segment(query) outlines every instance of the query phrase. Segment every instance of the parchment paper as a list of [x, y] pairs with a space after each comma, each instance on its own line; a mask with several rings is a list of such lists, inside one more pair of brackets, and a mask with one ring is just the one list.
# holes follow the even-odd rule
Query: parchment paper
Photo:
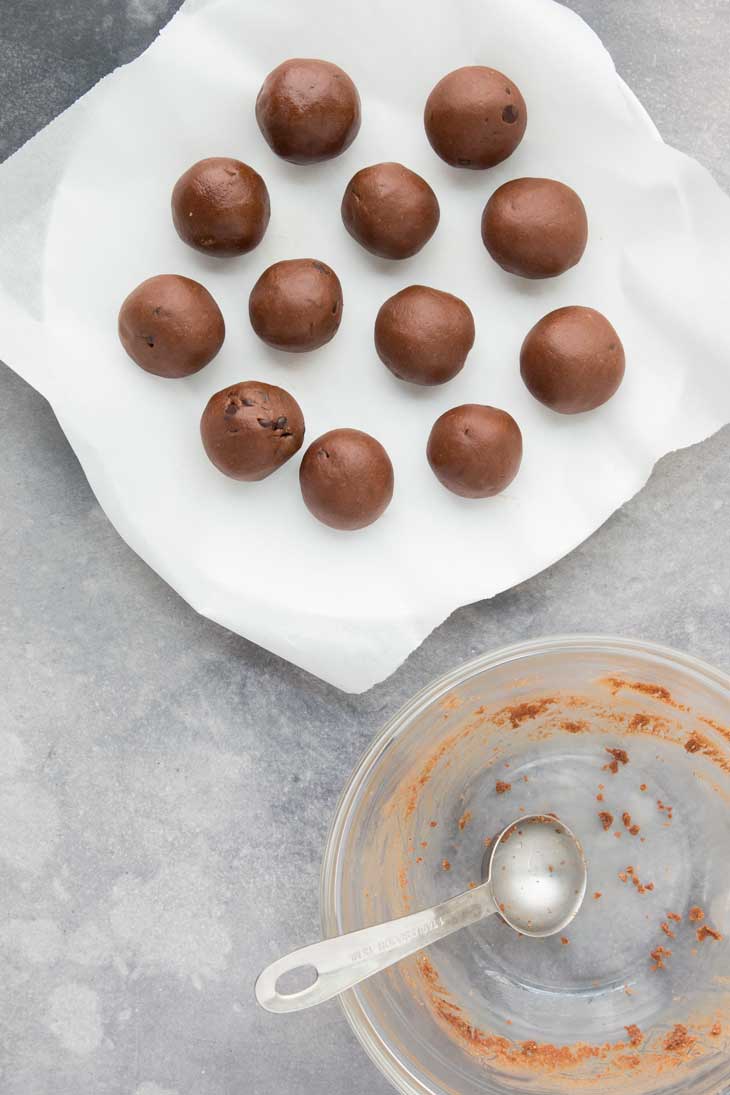
[[[581, 542], [644, 483], [659, 455], [702, 439], [730, 419], [729, 202], [702, 167], [664, 144], [593, 33], [572, 13], [549, 0], [403, 0], [352, 5], [336, 1], [190, 0], [143, 57], [110, 76], [0, 168], [0, 356], [50, 400], [103, 508], [124, 539], [198, 611], [346, 690], [362, 691], [387, 675], [457, 606], [493, 595], [548, 566]], [[290, 389], [304, 407], [308, 442], [337, 425], [366, 429], [386, 444], [396, 468], [396, 497], [383, 519], [364, 532], [343, 535], [321, 526], [305, 510], [298, 491], [298, 458], [261, 484], [237, 484], [209, 465], [197, 436], [200, 412], [213, 391], [241, 379], [265, 379]], [[616, 397], [601, 410], [574, 418], [554, 415], [531, 398], [519, 378], [518, 353], [524, 334], [545, 312], [565, 304], [588, 304], [608, 314], [628, 352], [626, 380]], [[333, 59], [353, 76], [364, 102], [362, 131], [345, 156], [305, 169], [277, 160], [257, 130], [252, 106], [265, 73], [287, 56]], [[590, 220], [590, 244], [579, 266], [559, 279], [534, 284], [506, 275], [487, 257], [478, 232], [482, 207], [498, 184], [523, 175], [551, 176], [571, 184], [584, 198]], [[209, 367], [188, 380], [167, 381], [144, 374], [127, 359], [116, 338], [116, 316], [121, 300], [140, 280], [160, 272], [178, 272], [204, 282], [223, 308], [228, 332], [224, 349]], [[433, 84], [452, 68], [477, 62], [503, 70], [520, 86], [529, 107], [528, 133], [514, 157], [490, 172], [454, 171], [432, 153], [422, 127], [422, 107]], [[393, 292], [417, 281], [462, 295], [475, 313], [478, 338], [463, 373], [447, 386], [421, 391], [394, 379], [375, 357], [371, 330], [378, 307]], [[266, 178], [273, 210], [263, 245], [241, 260], [209, 260], [180, 243], [170, 222], [169, 195], [177, 176], [195, 160], [210, 155], [236, 155]], [[358, 247], [340, 224], [339, 204], [346, 182], [363, 165], [390, 159], [402, 161], [430, 181], [441, 201], [441, 227], [422, 253], [403, 263], [377, 260]], [[431, 424], [445, 409], [469, 400], [509, 409], [524, 430], [523, 470], [508, 491], [491, 501], [464, 501], [443, 490], [427, 466], [424, 449]], [[292, 257], [316, 257], [332, 265], [344, 283], [344, 320], [336, 340], [312, 355], [287, 355], [267, 349], [249, 329], [246, 297], [267, 264]]]

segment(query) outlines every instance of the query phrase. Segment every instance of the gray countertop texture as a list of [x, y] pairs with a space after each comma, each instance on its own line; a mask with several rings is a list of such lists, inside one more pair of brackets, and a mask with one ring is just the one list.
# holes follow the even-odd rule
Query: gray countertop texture
[[[361, 697], [347, 696], [197, 615], [126, 547], [104, 517], [47, 403], [0, 364], [0, 1089], [2, 1095], [336, 1095], [385, 1095], [390, 1089], [361, 1051], [335, 1003], [285, 1019], [255, 1010], [251, 982], [261, 964], [319, 935], [318, 874], [325, 836], [340, 789], [369, 739], [398, 707], [432, 678], [482, 651], [513, 641], [564, 631], [612, 632], [674, 644], [730, 671], [730, 430], [660, 461], [645, 489], [572, 554], [539, 576], [496, 598], [461, 609], [439, 628], [393, 677]], [[730, 188], [730, 4], [725, 0], [570, 0], [603, 40], [667, 140], [705, 163], [723, 186]], [[141, 53], [178, 5], [172, 0], [2, 0], [0, 7], [0, 155], [7, 156], [111, 69]]]

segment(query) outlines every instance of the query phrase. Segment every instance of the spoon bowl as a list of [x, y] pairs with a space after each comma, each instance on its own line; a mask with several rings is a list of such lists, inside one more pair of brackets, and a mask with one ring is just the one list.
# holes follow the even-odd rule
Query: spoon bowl
[[508, 826], [494, 843], [492, 850], [485, 855], [482, 866], [483, 876], [489, 882], [496, 907], [503, 919], [514, 929], [524, 935], [536, 938], [544, 938], [563, 930], [573, 919], [581, 907], [587, 886], [587, 872], [584, 854], [580, 843], [568, 827], [553, 815], [531, 815]]

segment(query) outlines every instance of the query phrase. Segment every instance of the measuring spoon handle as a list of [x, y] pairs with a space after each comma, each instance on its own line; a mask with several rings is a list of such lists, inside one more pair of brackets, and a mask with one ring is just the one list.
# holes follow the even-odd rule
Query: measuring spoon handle
[[[495, 912], [496, 907], [487, 881], [474, 889], [458, 895], [430, 909], [424, 910], [384, 923], [310, 945], [297, 950], [266, 967], [256, 981], [255, 993], [258, 1003], [268, 1011], [282, 1013], [305, 1009], [323, 1002], [356, 985], [363, 980], [421, 949]], [[277, 990], [277, 983], [282, 976], [300, 969], [316, 974], [314, 982], [300, 991], [285, 993]]]

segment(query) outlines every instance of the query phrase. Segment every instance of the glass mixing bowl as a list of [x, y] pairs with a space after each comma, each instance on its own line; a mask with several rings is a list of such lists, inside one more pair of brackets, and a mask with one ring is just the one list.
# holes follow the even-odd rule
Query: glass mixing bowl
[[377, 736], [342, 795], [324, 854], [321, 897], [324, 935], [336, 935], [432, 905], [480, 880], [483, 855], [492, 837], [520, 813], [557, 813], [582, 840], [589, 863], [589, 889], [584, 905], [565, 935], [538, 941], [521, 937], [494, 916], [377, 975], [340, 998], [348, 1020], [370, 1057], [398, 1090], [409, 1095], [499, 1095], [585, 1091], [709, 1095], [730, 1087], [730, 678], [687, 655], [642, 642], [604, 637], [561, 637], [512, 646], [478, 659], [441, 678], [413, 699]]

